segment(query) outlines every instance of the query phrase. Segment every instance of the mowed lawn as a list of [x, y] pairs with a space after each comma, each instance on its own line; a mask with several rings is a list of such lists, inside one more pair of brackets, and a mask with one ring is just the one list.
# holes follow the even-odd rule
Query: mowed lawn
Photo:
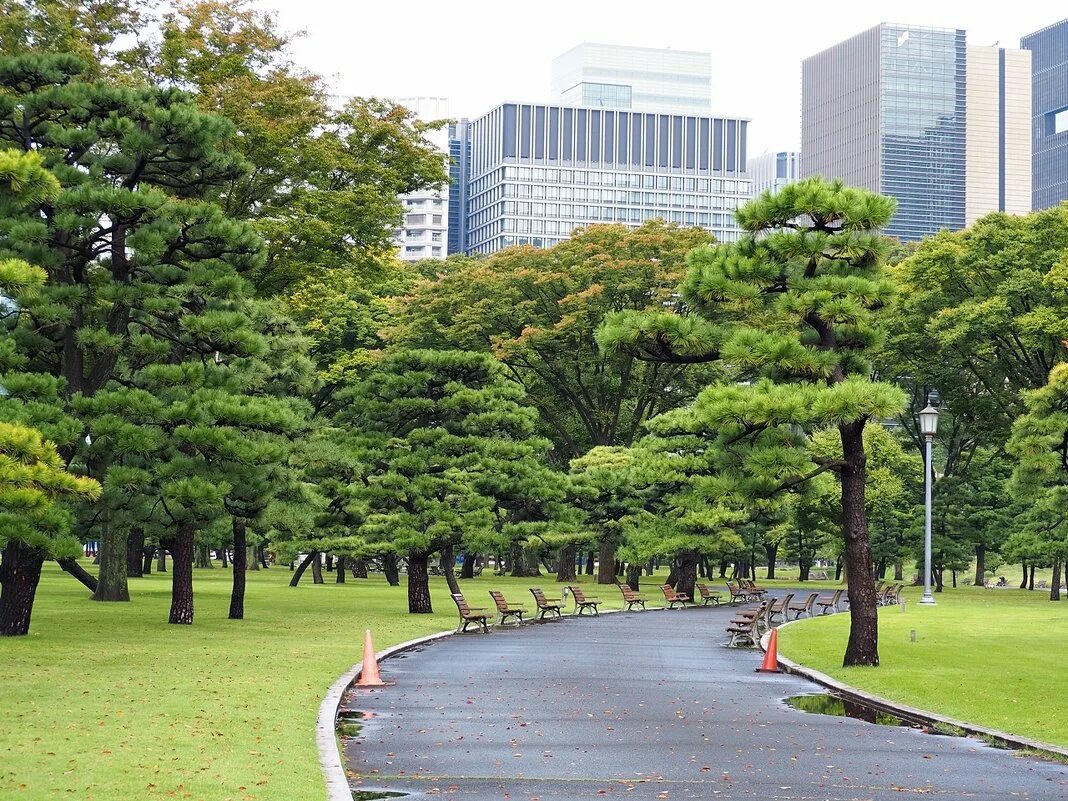
[[[1068, 746], [1068, 600], [1049, 602], [1048, 591], [964, 588], [936, 594], [936, 607], [919, 607], [920, 590], [908, 588], [905, 613], [891, 606], [880, 612], [880, 668], [841, 668], [848, 631], [847, 613], [792, 625], [781, 632], [780, 652], [787, 657], [884, 698], [1057, 745]], [[910, 631], [915, 631], [916, 642], [910, 642]]]
[[[102, 604], [89, 601], [83, 587], [50, 563], [41, 582], [29, 637], [0, 639], [0, 799], [153, 799], [322, 801], [325, 791], [314, 740], [318, 707], [327, 688], [362, 656], [363, 629], [372, 628], [377, 649], [455, 625], [456, 613], [443, 578], [432, 578], [435, 615], [407, 615], [406, 587], [389, 588], [381, 575], [336, 586], [333, 573], [325, 573], [328, 584], [312, 586], [310, 571], [297, 589], [286, 586], [291, 574], [285, 566], [249, 573], [245, 621], [227, 621], [231, 572], [219, 568], [195, 572], [196, 623], [188, 627], [167, 625], [170, 573], [130, 580], [132, 602]], [[553, 576], [539, 581], [485, 576], [464, 584], [473, 605], [486, 605], [488, 588], [501, 588], [515, 602], [532, 602], [527, 587], [540, 583], [559, 597]]]

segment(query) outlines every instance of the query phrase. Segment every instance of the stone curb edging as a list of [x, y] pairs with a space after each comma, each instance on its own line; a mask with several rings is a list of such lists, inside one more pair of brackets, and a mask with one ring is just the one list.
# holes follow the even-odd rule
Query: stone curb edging
[[[324, 775], [327, 793], [327, 801], [352, 801], [352, 791], [345, 772], [336, 734], [336, 720], [343, 695], [357, 679], [362, 669], [362, 661], [355, 664], [332, 684], [320, 705], [316, 726], [316, 742], [319, 754], [319, 762]], [[397, 644], [376, 653], [376, 659], [380, 661], [422, 645], [458, 634], [455, 629], [449, 629]], [[597, 615], [568, 615], [563, 619], [593, 619], [599, 616], [631, 611], [623, 609], [605, 609]], [[652, 607], [644, 612], [669, 611], [666, 607]], [[532, 625], [535, 621], [531, 620], [522, 625]], [[686, 608], [705, 608], [694, 605]]]
[[[887, 700], [846, 684], [826, 674], [803, 666], [780, 654], [778, 656], [778, 663], [785, 673], [799, 676], [831, 690], [836, 694], [848, 700], [858, 701], [881, 712], [898, 717], [910, 723], [921, 725], [941, 724], [961, 730], [968, 734], [989, 739], [1014, 749], [1026, 749], [1061, 759], [1068, 758], [1068, 748], [1058, 746], [960, 720]], [[770, 633], [766, 633], [761, 639], [761, 646], [765, 651]], [[779, 625], [779, 629], [806, 621], [795, 620]]]

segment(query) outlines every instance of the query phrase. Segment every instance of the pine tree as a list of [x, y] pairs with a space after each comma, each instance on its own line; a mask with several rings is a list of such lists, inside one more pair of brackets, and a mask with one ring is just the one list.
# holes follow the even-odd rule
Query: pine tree
[[377, 370], [354, 387], [340, 393], [337, 422], [351, 433], [345, 445], [357, 458], [359, 471], [350, 487], [349, 503], [359, 508], [362, 519], [359, 532], [370, 544], [379, 543], [407, 557], [409, 613], [432, 613], [427, 562], [432, 554], [449, 551], [464, 542], [493, 537], [500, 518], [511, 515], [516, 523], [529, 516], [553, 487], [542, 487], [525, 472], [543, 466], [550, 443], [534, 436], [536, 412], [525, 404], [522, 387], [506, 378], [500, 365], [489, 355], [454, 351], [398, 351], [387, 356]]
[[[705, 433], [710, 445], [729, 457], [719, 478], [724, 491], [750, 506], [832, 470], [840, 479], [844, 556], [849, 582], [851, 626], [844, 661], [845, 665], [878, 665], [878, 622], [865, 501], [867, 463], [863, 435], [867, 422], [895, 415], [905, 403], [903, 393], [893, 386], [870, 380], [870, 355], [881, 340], [880, 314], [893, 289], [882, 273], [889, 242], [878, 233], [894, 212], [894, 200], [813, 177], [759, 197], [738, 211], [738, 221], [747, 233], [735, 244], [697, 249], [690, 254], [690, 271], [681, 289], [692, 314], [622, 313], [610, 319], [600, 332], [600, 342], [649, 361], [722, 363], [734, 379], [706, 387], [690, 409], [692, 431]], [[842, 446], [842, 458], [822, 458], [809, 447], [809, 435], [824, 428], [835, 430]]]

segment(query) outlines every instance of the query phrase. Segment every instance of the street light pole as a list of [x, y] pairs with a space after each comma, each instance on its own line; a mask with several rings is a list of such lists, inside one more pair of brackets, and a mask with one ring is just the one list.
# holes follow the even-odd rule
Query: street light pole
[[919, 413], [921, 432], [925, 439], [925, 532], [924, 555], [924, 592], [920, 603], [926, 605], [936, 605], [931, 589], [932, 557], [932, 496], [933, 474], [933, 440], [937, 429], [938, 411], [933, 405], [929, 405]]

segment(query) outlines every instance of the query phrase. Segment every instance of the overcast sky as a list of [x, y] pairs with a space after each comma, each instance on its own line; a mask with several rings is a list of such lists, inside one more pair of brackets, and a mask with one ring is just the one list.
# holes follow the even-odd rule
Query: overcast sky
[[666, 1], [545, 0], [529, 2], [390, 0], [379, 2], [333, 0], [255, 0], [263, 9], [277, 11], [282, 28], [307, 32], [294, 48], [295, 60], [329, 78], [337, 94], [393, 97], [440, 96], [449, 98], [453, 117], [477, 117], [502, 101], [548, 101], [551, 59], [582, 41], [707, 51], [712, 54], [713, 108], [715, 112], [750, 117], [749, 155], [799, 146], [800, 63], [803, 58], [883, 21], [966, 29], [969, 45], [1019, 46], [1020, 36], [1061, 20], [1065, 7], [1051, 1], [994, 2], [987, 11], [975, 0], [899, 0], [877, 6], [866, 2], [806, 3], [798, 0], [767, 2]]

